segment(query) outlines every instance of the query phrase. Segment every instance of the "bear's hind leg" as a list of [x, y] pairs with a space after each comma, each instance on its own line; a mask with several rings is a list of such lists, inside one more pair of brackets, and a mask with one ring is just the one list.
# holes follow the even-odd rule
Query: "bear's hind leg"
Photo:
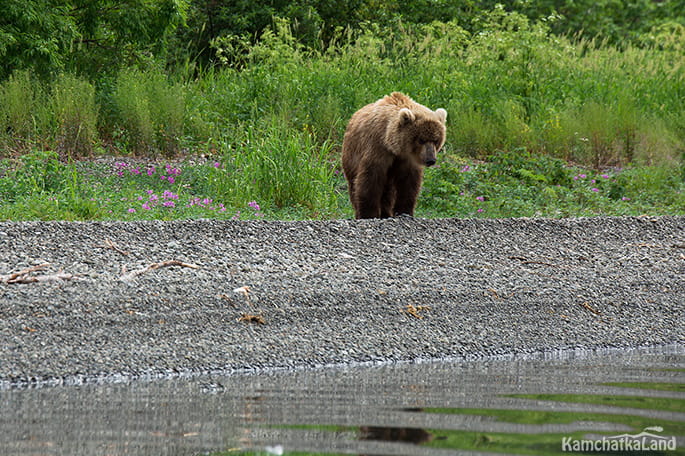
[[388, 179], [384, 188], [383, 193], [381, 198], [380, 215], [381, 218], [389, 218], [394, 216], [394, 209], [396, 196], [396, 192], [393, 180]]
[[348, 187], [348, 193], [350, 201], [352, 205], [356, 212], [355, 184], [354, 185], [355, 180], [354, 177], [349, 177], [345, 176], [347, 177]]

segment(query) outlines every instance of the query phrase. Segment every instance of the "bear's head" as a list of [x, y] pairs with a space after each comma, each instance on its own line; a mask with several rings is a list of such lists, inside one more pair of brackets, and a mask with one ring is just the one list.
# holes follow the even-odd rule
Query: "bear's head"
[[445, 109], [440, 108], [435, 111], [431, 110], [420, 105], [420, 109], [412, 109], [405, 107], [400, 109], [397, 134], [402, 138], [403, 149], [420, 165], [431, 166], [435, 164], [437, 159], [437, 154], [444, 144], [446, 131], [446, 121], [447, 113]]
[[394, 92], [377, 103], [388, 107], [393, 113], [389, 118], [385, 133], [385, 145], [392, 154], [406, 159], [419, 166], [431, 166], [435, 164], [437, 153], [442, 147], [445, 140], [447, 111], [441, 108], [433, 111], [399, 92]]

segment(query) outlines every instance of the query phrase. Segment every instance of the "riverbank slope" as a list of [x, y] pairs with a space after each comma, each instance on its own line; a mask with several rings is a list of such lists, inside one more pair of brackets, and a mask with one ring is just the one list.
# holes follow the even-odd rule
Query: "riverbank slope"
[[238, 369], [295, 368], [356, 362], [410, 360], [419, 358], [474, 357], [578, 348], [590, 349], [685, 343], [685, 217], [598, 217], [577, 219], [431, 220], [400, 218], [386, 220], [273, 222], [263, 221], [82, 222], [2, 222], [0, 226], [0, 382], [5, 387], [17, 384], [75, 382], [101, 378], [176, 374]]

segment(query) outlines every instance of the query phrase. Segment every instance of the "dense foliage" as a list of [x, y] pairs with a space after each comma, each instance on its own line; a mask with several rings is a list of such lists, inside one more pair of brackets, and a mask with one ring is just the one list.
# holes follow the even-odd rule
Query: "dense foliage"
[[99, 74], [156, 56], [163, 56], [172, 34], [184, 23], [187, 6], [185, 0], [73, 0], [66, 1], [48, 0], [4, 0], [0, 4], [0, 58], [3, 62], [0, 72], [0, 79], [4, 79], [18, 69], [29, 69], [42, 76], [54, 75], [63, 70], [73, 71], [94, 78]]
[[681, 0], [567, 0], [563, 1], [483, 0], [465, 0], [458, 2], [443, 0], [342, 0], [251, 1], [179, 0], [6, 0], [0, 3], [0, 80], [17, 70], [28, 68], [43, 76], [65, 70], [79, 73], [92, 79], [134, 63], [148, 62], [153, 58], [166, 64], [207, 66], [220, 60], [216, 54], [215, 40], [254, 43], [273, 22], [274, 17], [290, 19], [294, 39], [312, 49], [323, 50], [335, 42], [342, 29], [354, 30], [371, 23], [384, 27], [399, 23], [412, 24], [453, 23], [472, 34], [480, 33], [487, 25], [489, 12], [500, 6], [506, 10], [519, 12], [532, 21], [545, 20], [555, 35], [598, 40], [621, 46], [655, 44], [684, 46], [680, 43], [664, 43], [660, 35], [676, 31], [682, 39], [685, 22], [685, 2]]

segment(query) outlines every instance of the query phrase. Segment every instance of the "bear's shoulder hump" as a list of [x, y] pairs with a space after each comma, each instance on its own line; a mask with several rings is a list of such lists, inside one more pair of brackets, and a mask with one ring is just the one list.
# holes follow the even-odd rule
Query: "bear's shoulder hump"
[[413, 106], [413, 102], [411, 98], [404, 94], [400, 92], [393, 92], [389, 95], [384, 97], [382, 100], [385, 104], [394, 105], [400, 108], [410, 108]]

